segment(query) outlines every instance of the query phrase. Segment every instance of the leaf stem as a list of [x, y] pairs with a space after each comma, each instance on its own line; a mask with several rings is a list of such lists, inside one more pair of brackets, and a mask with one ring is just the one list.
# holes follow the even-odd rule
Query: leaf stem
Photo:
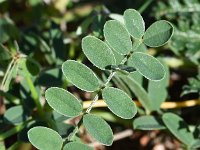
[[138, 12], [143, 13], [143, 11], [154, 1], [152, 0], [146, 0], [146, 1], [138, 10]]
[[1, 90], [4, 90], [4, 85], [8, 76], [13, 65], [15, 61], [13, 58], [12, 60], [9, 64], [3, 79], [1, 85]]
[[42, 117], [43, 117], [43, 111], [41, 103], [40, 103], [38, 94], [31, 79], [29, 78], [31, 77], [25, 77], [25, 78], [27, 82], [31, 92], [31, 96], [32, 96], [37, 108], [39, 116]]

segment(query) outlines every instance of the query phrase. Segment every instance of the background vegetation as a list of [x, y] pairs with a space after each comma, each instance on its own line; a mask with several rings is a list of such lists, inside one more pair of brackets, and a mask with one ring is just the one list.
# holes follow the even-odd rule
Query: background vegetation
[[[93, 35], [103, 40], [103, 27], [106, 21], [112, 19], [120, 20], [124, 11], [129, 8], [133, 8], [139, 11], [145, 20], [146, 28], [150, 26], [154, 21], [163, 19], [171, 22], [175, 28], [173, 36], [167, 44], [159, 48], [139, 47], [144, 51], [158, 58], [164, 65], [168, 72], [166, 78], [159, 83], [149, 81], [137, 74], [133, 74], [132, 77], [148, 94], [148, 98], [155, 101], [155, 110], [152, 114], [156, 119], [160, 119], [161, 114], [165, 112], [172, 112], [176, 114], [189, 124], [189, 129], [194, 135], [197, 140], [200, 136], [200, 119], [198, 114], [200, 113], [200, 50], [200, 0], [170, 0], [166, 1], [158, 0], [112, 0], [108, 1], [80, 0], [15, 0], [11, 1], [5, 0], [0, 0], [0, 76], [1, 80], [0, 101], [0, 149], [20, 149], [24, 150], [33, 149], [27, 138], [27, 131], [31, 128], [38, 125], [52, 128], [57, 130], [61, 136], [66, 138], [80, 118], [70, 119], [63, 116], [52, 110], [46, 102], [44, 97], [44, 93], [47, 88], [56, 86], [66, 89], [84, 101], [82, 106], [86, 109], [94, 95], [82, 91], [76, 88], [64, 78], [61, 70], [61, 66], [64, 61], [71, 59], [82, 62], [95, 71], [101, 81], [104, 82], [109, 72], [102, 73], [88, 61], [81, 49], [81, 39], [89, 34]], [[93, 146], [97, 149], [154, 149], [161, 147], [168, 149], [184, 149], [184, 141], [177, 134], [171, 133], [162, 126], [162, 123], [154, 126], [157, 130], [145, 131], [140, 130], [149, 130], [149, 124], [141, 126], [141, 122], [152, 122], [147, 120], [148, 118], [141, 118], [145, 113], [143, 108], [137, 99], [141, 98], [135, 93], [139, 93], [127, 81], [116, 76], [110, 84], [123, 90], [134, 100], [138, 106], [138, 112], [137, 117], [131, 120], [123, 120], [115, 116], [107, 109], [102, 101], [99, 101], [92, 112], [104, 118], [111, 126], [115, 135], [115, 141], [111, 147], [106, 147], [94, 142], [90, 135], [86, 133], [84, 128], [81, 129], [77, 140], [81, 140]], [[197, 141], [196, 145], [199, 145], [199, 141]]]

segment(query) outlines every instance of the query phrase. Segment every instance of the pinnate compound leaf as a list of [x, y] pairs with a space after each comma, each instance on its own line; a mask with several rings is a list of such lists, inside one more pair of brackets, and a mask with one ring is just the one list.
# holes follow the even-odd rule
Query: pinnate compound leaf
[[69, 117], [73, 117], [77, 116], [81, 113], [82, 109], [82, 106], [79, 100], [72, 94], [65, 90], [61, 88], [54, 87], [50, 87], [52, 88], [47, 89], [45, 93], [45, 97], [48, 103], [53, 109], [59, 113]]
[[34, 146], [38, 149], [45, 150], [61, 150], [63, 142], [61, 136], [55, 131], [49, 128], [43, 127], [35, 127], [31, 129], [28, 132], [28, 138], [29, 140], [33, 145]]
[[154, 47], [158, 47], [163, 45], [168, 42], [171, 37], [173, 33], [173, 27], [169, 22], [164, 20], [159, 20], [161, 21], [157, 21], [150, 26], [146, 31], [144, 35], [144, 42], [147, 46]]
[[133, 125], [134, 129], [147, 130], [158, 130], [165, 129], [164, 123], [163, 123], [161, 118], [157, 118], [153, 116], [149, 116], [149, 115], [147, 116], [142, 116], [137, 118], [133, 121]]
[[114, 20], [109, 20], [111, 21], [107, 21], [104, 26], [104, 36], [109, 45], [114, 49], [112, 50], [114, 50], [120, 54], [124, 55], [129, 53], [132, 49], [132, 43], [128, 32], [125, 28], [123, 24], [118, 21]]
[[71, 143], [67, 143], [64, 147], [63, 150], [94, 150], [92, 148], [84, 144], [76, 142], [69, 142]]
[[132, 100], [125, 92], [121, 90], [116, 88], [108, 87], [109, 88], [105, 88], [102, 92], [102, 95], [104, 100], [108, 106], [109, 109], [116, 115], [120, 117], [125, 119], [129, 119], [133, 118], [136, 114], [137, 112], [137, 108], [135, 104]]
[[144, 35], [145, 29], [145, 24], [143, 19], [139, 12], [134, 9], [127, 9], [124, 13], [123, 18], [124, 16], [124, 19], [125, 25], [128, 31], [134, 39], [135, 38], [140, 38]]
[[150, 80], [158, 81], [165, 77], [165, 70], [162, 64], [157, 59], [150, 55], [144, 53], [138, 52], [136, 52], [132, 54], [128, 61], [128, 65], [132, 66], [132, 67], [136, 68], [137, 71], [145, 77]]
[[102, 118], [92, 114], [87, 114], [83, 116], [83, 123], [87, 131], [98, 141], [103, 144], [108, 146], [112, 145], [113, 141], [113, 133], [110, 127], [107, 123], [107, 122], [102, 119]]
[[15, 125], [19, 124], [25, 121], [27, 118], [26, 113], [25, 115], [24, 110], [22, 106], [15, 106], [10, 108], [5, 112], [4, 117], [4, 119], [8, 122]]
[[96, 91], [99, 87], [99, 83], [98, 79], [92, 70], [85, 65], [76, 61], [72, 60], [68, 60], [64, 62], [62, 66], [62, 71], [66, 78], [73, 84], [77, 87], [83, 90], [90, 92]]
[[189, 129], [187, 124], [186, 124], [182, 118], [172, 113], [165, 113], [162, 118], [163, 121], [166, 126], [171, 132], [175, 137], [176, 137], [182, 142], [187, 145], [189, 145], [195, 141], [193, 134], [191, 133]]
[[106, 43], [97, 38], [93, 36], [86, 36], [86, 37], [82, 39], [82, 47], [83, 51], [86, 56], [91, 62], [93, 64], [97, 67], [103, 70], [105, 70], [105, 67], [109, 65], [114, 65], [116, 62], [114, 55], [112, 51]]

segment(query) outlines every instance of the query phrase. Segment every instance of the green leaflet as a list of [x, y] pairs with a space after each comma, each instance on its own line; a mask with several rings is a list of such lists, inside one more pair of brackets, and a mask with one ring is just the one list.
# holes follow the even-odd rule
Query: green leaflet
[[150, 80], [158, 81], [165, 77], [165, 71], [163, 66], [157, 59], [150, 55], [144, 53], [138, 52], [136, 52], [132, 54], [128, 61], [128, 65], [132, 66], [132, 67], [136, 68], [137, 71], [145, 77]]
[[108, 43], [114, 50], [120, 54], [124, 55], [129, 53], [132, 49], [132, 43], [129, 34], [125, 28], [123, 24], [118, 21], [114, 20], [109, 20], [111, 21], [107, 21], [104, 26], [104, 35], [105, 39]]
[[102, 95], [104, 100], [108, 106], [109, 109], [116, 115], [120, 117], [125, 119], [129, 119], [133, 118], [136, 114], [137, 112], [137, 108], [135, 104], [132, 100], [125, 92], [121, 90], [116, 88], [108, 87], [109, 88], [105, 88], [102, 92]]
[[99, 83], [98, 79], [92, 70], [85, 65], [76, 61], [72, 60], [67, 60], [67, 61], [63, 63], [62, 67], [62, 71], [66, 78], [73, 84], [77, 87], [83, 90], [90, 92], [96, 91], [99, 87]]
[[144, 42], [147, 46], [154, 47], [158, 47], [163, 45], [168, 42], [171, 37], [173, 33], [173, 27], [169, 22], [164, 20], [159, 20], [161, 21], [157, 21], [150, 26], [146, 31], [144, 35]]
[[135, 38], [142, 38], [143, 34], [144, 36], [145, 28], [145, 24], [143, 19], [139, 12], [134, 9], [127, 9], [124, 13], [123, 18], [124, 16], [124, 19], [125, 25], [128, 31], [134, 39]]
[[98, 141], [103, 144], [108, 146], [112, 145], [113, 141], [113, 135], [112, 131], [110, 127], [102, 118], [92, 114], [87, 114], [83, 116], [83, 123], [87, 131]]
[[59, 134], [55, 131], [49, 128], [43, 127], [35, 127], [31, 129], [28, 132], [28, 136], [29, 140], [33, 145], [34, 146], [38, 149], [45, 150], [61, 150], [63, 142], [62, 139]]
[[109, 65], [114, 65], [116, 62], [114, 55], [112, 51], [107, 44], [97, 38], [93, 36], [86, 36], [86, 37], [82, 39], [82, 48], [84, 53], [89, 60], [97, 67], [103, 70], [105, 70], [105, 67]]
[[137, 118], [133, 121], [133, 125], [134, 129], [147, 130], [158, 130], [165, 129], [165, 127], [161, 119], [162, 118], [158, 118], [153, 116], [148, 115], [146, 116], [142, 116]]
[[182, 142], [187, 145], [188, 145], [192, 144], [195, 140], [193, 135], [189, 130], [188, 126], [184, 121], [183, 119], [176, 115], [172, 113], [165, 113], [162, 118], [164, 123], [165, 123], [166, 127], [170, 130], [175, 137], [176, 137]]
[[23, 107], [19, 105], [20, 106], [15, 106], [10, 108], [6, 111], [4, 115], [4, 119], [8, 122], [12, 124], [17, 125], [23, 122], [27, 119], [27, 116], [25, 115]]
[[63, 150], [94, 150], [92, 148], [84, 144], [76, 142], [69, 142], [71, 143], [67, 143], [64, 147]]
[[79, 116], [82, 110], [82, 106], [79, 100], [73, 95], [67, 91], [61, 88], [54, 87], [50, 87], [52, 88], [47, 89], [45, 93], [45, 97], [48, 103], [53, 109], [61, 114], [62, 114], [69, 117], [74, 117]]

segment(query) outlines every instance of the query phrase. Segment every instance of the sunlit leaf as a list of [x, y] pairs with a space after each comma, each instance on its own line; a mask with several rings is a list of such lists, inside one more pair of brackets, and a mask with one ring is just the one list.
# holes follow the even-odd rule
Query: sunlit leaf
[[116, 62], [114, 55], [112, 51], [107, 44], [104, 43], [104, 42], [93, 36], [88, 36], [82, 39], [82, 48], [84, 53], [89, 60], [97, 67], [103, 70], [105, 70], [105, 67], [109, 65], [114, 65]]
[[95, 115], [89, 114], [87, 114], [83, 116], [83, 123], [86, 129], [96, 140], [105, 145], [110, 146], [113, 142], [113, 134], [111, 129], [109, 125], [101, 118]]
[[134, 117], [137, 112], [137, 109], [135, 104], [132, 100], [126, 93], [121, 90], [116, 88], [108, 87], [109, 88], [105, 88], [102, 92], [102, 95], [104, 100], [108, 106], [108, 107], [113, 113], [122, 118], [126, 119], [130, 119]]
[[163, 66], [157, 59], [150, 55], [144, 53], [138, 52], [136, 52], [132, 54], [128, 61], [128, 65], [129, 65], [136, 68], [136, 70], [140, 73], [145, 77], [150, 80], [158, 81], [165, 77], [165, 71]]
[[161, 21], [157, 21], [150, 26], [146, 31], [144, 35], [144, 42], [147, 46], [154, 47], [158, 47], [163, 45], [168, 42], [171, 37], [173, 33], [173, 27], [169, 22], [164, 20], [159, 20]]
[[123, 24], [122, 25], [119, 21], [113, 20], [109, 20], [111, 21], [107, 21], [104, 26], [104, 36], [109, 45], [117, 52], [124, 55], [129, 53], [132, 49], [132, 43], [129, 34], [125, 28]]
[[82, 110], [82, 105], [81, 105], [79, 100], [73, 95], [67, 91], [61, 88], [54, 87], [50, 87], [52, 88], [47, 89], [45, 93], [45, 97], [49, 105], [55, 110], [61, 114], [62, 114], [69, 117], [74, 117], [80, 115], [80, 114]]
[[128, 31], [134, 39], [135, 38], [140, 38], [144, 35], [145, 29], [145, 24], [143, 19], [139, 12], [134, 9], [127, 9], [124, 13], [123, 18], [124, 16], [125, 25]]
[[35, 127], [31, 129], [28, 132], [28, 136], [29, 140], [33, 145], [34, 146], [38, 149], [45, 150], [61, 150], [63, 142], [62, 139], [59, 134], [55, 131], [49, 128], [43, 127]]
[[96, 76], [90, 68], [89, 68], [85, 65], [76, 61], [72, 60], [67, 60], [67, 61], [63, 63], [62, 68], [63, 73], [68, 80], [77, 87], [83, 90], [91, 92], [97, 90], [99, 87], [99, 82]]

